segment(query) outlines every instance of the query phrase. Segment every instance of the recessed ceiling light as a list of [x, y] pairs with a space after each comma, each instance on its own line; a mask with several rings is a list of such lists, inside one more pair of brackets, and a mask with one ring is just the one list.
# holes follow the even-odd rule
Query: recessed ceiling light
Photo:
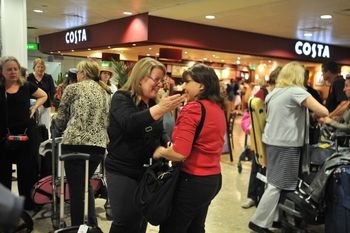
[[189, 52], [186, 51], [183, 53], [187, 54]]
[[76, 51], [72, 49], [71, 51], [73, 52]]
[[57, 51], [57, 53], [62, 53], [59, 51]]
[[109, 50], [111, 47], [112, 46], [108, 46]]
[[122, 13], [125, 15], [132, 15], [132, 12], [126, 12], [128, 11]]
[[150, 54], [145, 54], [148, 56], [150, 56]]
[[89, 52], [91, 49], [92, 48], [88, 48]]
[[136, 46], [135, 42], [134, 44], [133, 42], [132, 46]]
[[217, 18], [216, 17], [212, 15], [208, 15], [204, 17], [207, 19], [211, 19], [210, 20]]
[[159, 53], [156, 53], [156, 56], [159, 56]]
[[312, 37], [312, 33], [304, 33], [304, 36], [307, 37]]
[[222, 62], [226, 61], [222, 59], [221, 62]]
[[207, 58], [203, 58], [203, 60], [207, 60]]
[[320, 18], [323, 19], [332, 19], [332, 16], [330, 15], [321, 15]]
[[149, 50], [152, 50], [151, 46], [150, 48], [149, 46]]
[[32, 11], [38, 13], [43, 13], [43, 10], [35, 9]]
[[240, 60], [240, 57], [237, 57], [238, 60]]
[[240, 60], [238, 60], [237, 59], [236, 64], [240, 64]]
[[53, 54], [52, 50], [50, 53], [51, 54]]

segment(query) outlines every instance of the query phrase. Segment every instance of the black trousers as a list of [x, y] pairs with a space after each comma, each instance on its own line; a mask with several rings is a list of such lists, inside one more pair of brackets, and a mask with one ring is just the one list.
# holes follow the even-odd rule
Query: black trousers
[[113, 220], [109, 233], [145, 233], [146, 231], [147, 223], [141, 214], [136, 210], [133, 199], [135, 190], [137, 185], [137, 180], [131, 178], [127, 176], [120, 174], [112, 173], [107, 171], [107, 179], [108, 195], [110, 203], [112, 210]]
[[34, 128], [28, 128], [27, 134], [30, 140], [26, 142], [22, 142], [14, 149], [8, 150], [5, 148], [4, 141], [0, 142], [0, 182], [6, 187], [11, 190], [12, 184], [12, 164], [16, 164], [17, 168], [17, 173], [18, 191], [20, 195], [25, 197], [25, 203], [24, 207], [26, 210], [30, 210], [34, 209], [35, 205], [31, 198], [31, 190], [33, 186], [38, 180], [38, 160], [37, 155], [38, 153], [34, 133], [35, 133]]
[[[70, 194], [70, 203], [71, 225], [76, 226], [80, 225], [84, 223], [84, 197], [85, 175], [85, 160], [79, 159], [75, 159], [66, 161], [64, 166], [69, 188]], [[71, 146], [62, 145], [62, 153], [78, 152], [87, 153], [91, 155], [89, 162], [89, 179], [91, 178], [104, 156], [104, 148], [96, 149], [98, 150], [93, 151], [88, 147], [80, 146]], [[89, 181], [89, 185], [88, 189], [89, 193], [88, 200], [88, 224], [91, 226], [97, 226], [97, 219], [95, 210], [95, 206], [94, 193], [91, 185]]]
[[208, 176], [197, 176], [181, 173], [180, 179], [176, 193], [172, 214], [166, 222], [160, 225], [160, 233], [205, 233], [205, 222], [209, 205], [221, 188], [222, 180], [221, 174]]

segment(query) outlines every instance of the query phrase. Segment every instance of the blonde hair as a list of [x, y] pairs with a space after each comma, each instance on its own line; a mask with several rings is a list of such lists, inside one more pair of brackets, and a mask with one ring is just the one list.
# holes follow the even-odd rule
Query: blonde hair
[[165, 77], [166, 71], [166, 69], [164, 65], [158, 61], [152, 58], [147, 57], [140, 60], [135, 64], [127, 81], [121, 89], [122, 91], [126, 91], [127, 92], [132, 96], [134, 97], [134, 101], [137, 106], [141, 101], [142, 91], [140, 84], [140, 81], [144, 78], [150, 75], [153, 69], [158, 68], [162, 70]]
[[82, 61], [77, 64], [77, 68], [78, 72], [84, 72], [85, 76], [89, 79], [93, 80], [97, 82], [99, 81], [99, 66], [97, 62], [89, 60], [86, 60]]
[[37, 58], [33, 60], [33, 71], [38, 64], [39, 64], [43, 66], [45, 70], [46, 68], [45, 63], [43, 59], [41, 58]]
[[281, 69], [281, 70], [277, 78], [276, 83], [276, 87], [282, 88], [292, 86], [296, 86], [301, 87], [305, 89], [304, 82], [304, 74], [305, 70], [301, 64], [297, 62], [291, 62], [287, 64]]
[[2, 74], [3, 72], [3, 67], [5, 63], [12, 61], [16, 63], [18, 67], [18, 71], [20, 75], [20, 78], [18, 79], [18, 83], [21, 87], [22, 86], [26, 83], [26, 79], [23, 77], [22, 77], [20, 72], [21, 68], [20, 64], [16, 58], [12, 56], [5, 56], [0, 58], [0, 85], [3, 86], [5, 85], [5, 79]]

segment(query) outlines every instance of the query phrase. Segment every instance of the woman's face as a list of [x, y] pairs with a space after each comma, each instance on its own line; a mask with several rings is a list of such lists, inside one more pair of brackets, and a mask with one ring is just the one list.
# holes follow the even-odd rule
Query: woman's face
[[147, 76], [144, 77], [140, 82], [142, 93], [142, 97], [143, 101], [147, 102], [151, 99], [155, 99], [157, 96], [158, 91], [162, 85], [163, 79], [165, 74], [164, 73], [160, 68], [154, 68], [151, 72], [151, 74]]
[[3, 66], [2, 74], [5, 79], [6, 82], [16, 82], [19, 80], [20, 74], [20, 68], [16, 62], [14, 61], [7, 61]]
[[36, 75], [42, 76], [44, 74], [45, 70], [45, 69], [44, 65], [40, 64], [38, 64], [34, 67], [34, 71]]
[[183, 88], [186, 95], [187, 95], [188, 101], [194, 101], [198, 95], [203, 89], [203, 85], [193, 80], [191, 76], [189, 75], [187, 75], [183, 84]]
[[111, 76], [110, 72], [106, 71], [101, 71], [100, 76], [102, 81], [107, 83], [108, 81], [111, 77]]
[[346, 79], [345, 84], [344, 91], [347, 97], [350, 98], [350, 80]]
[[78, 70], [77, 73], [77, 82], [80, 82], [86, 79], [85, 76], [85, 75], [84, 71], [80, 70]]

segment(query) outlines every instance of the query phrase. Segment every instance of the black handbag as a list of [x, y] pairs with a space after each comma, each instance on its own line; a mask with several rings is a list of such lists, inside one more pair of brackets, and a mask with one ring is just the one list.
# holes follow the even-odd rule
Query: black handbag
[[158, 161], [153, 164], [147, 169], [138, 185], [134, 196], [135, 204], [138, 210], [140, 210], [149, 223], [153, 225], [158, 225], [165, 221], [168, 216], [170, 216], [172, 208], [171, 204], [174, 198], [175, 191], [178, 181], [180, 173], [181, 168], [181, 164], [178, 164], [171, 167], [166, 162], [162, 161]]
[[[159, 225], [169, 217], [171, 213], [175, 192], [181, 171], [182, 164], [179, 163], [171, 167], [168, 164], [164, 159], [160, 159], [146, 169], [134, 193], [134, 203], [139, 212], [144, 216], [147, 221], [153, 225]], [[206, 111], [202, 103], [198, 101], [200, 104], [202, 113], [200, 121], [197, 127], [193, 141], [194, 144], [203, 126], [205, 118]]]

